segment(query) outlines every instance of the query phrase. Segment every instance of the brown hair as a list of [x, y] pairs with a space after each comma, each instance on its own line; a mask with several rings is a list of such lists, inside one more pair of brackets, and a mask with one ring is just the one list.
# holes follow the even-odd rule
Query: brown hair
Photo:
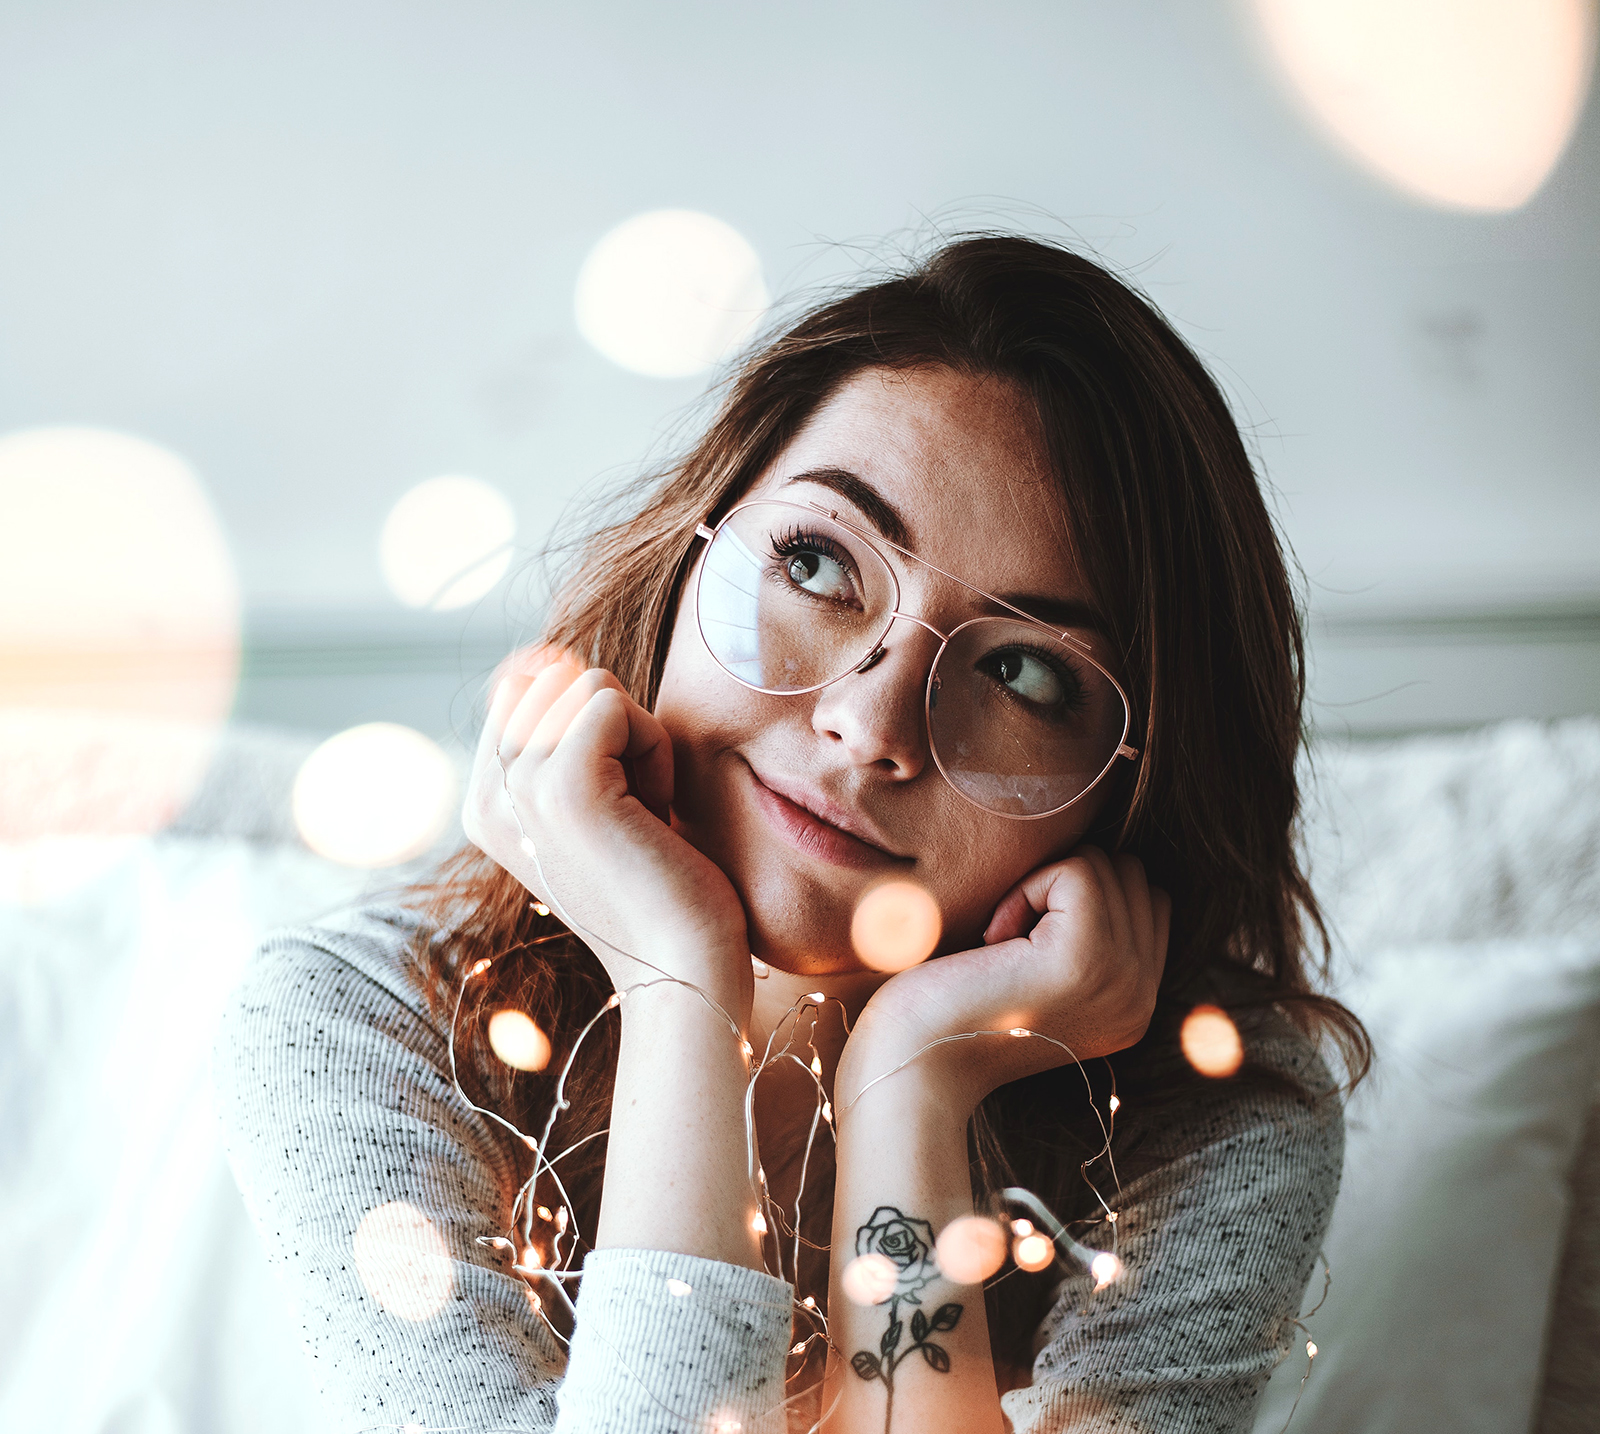
[[[1097, 840], [1137, 855], [1173, 899], [1172, 931], [1160, 1001], [1146, 1038], [1106, 1063], [1123, 1092], [1179, 1100], [1195, 1078], [1175, 1055], [1177, 1021], [1199, 999], [1239, 1009], [1275, 1004], [1312, 1037], [1331, 1037], [1353, 1079], [1365, 1071], [1371, 1050], [1359, 1020], [1311, 984], [1327, 964], [1327, 935], [1296, 850], [1304, 662], [1302, 628], [1286, 563], [1248, 455], [1222, 395], [1196, 356], [1148, 302], [1102, 267], [1063, 248], [1017, 236], [977, 236], [950, 243], [906, 271], [818, 306], [747, 359], [728, 380], [722, 405], [702, 438], [647, 487], [637, 511], [592, 536], [556, 597], [544, 637], [614, 674], [643, 705], [653, 704], [694, 547], [695, 524], [726, 512], [843, 380], [866, 369], [937, 365], [1016, 382], [1033, 400], [1062, 493], [1057, 533], [1095, 596], [1126, 678], [1142, 758], [1103, 814]], [[435, 1012], [448, 1022], [464, 972], [483, 957], [497, 958], [464, 1014], [456, 1039], [468, 1088], [531, 1130], [550, 1104], [552, 1078], [577, 1031], [611, 991], [600, 963], [553, 918], [539, 916], [514, 878], [469, 848], [420, 891], [431, 916], [417, 947]], [[1081, 1074], [1071, 1067], [997, 1090], [973, 1121], [975, 1177], [1028, 1184], [1069, 1218], [1078, 1206], [1077, 1163], [1100, 1144], [1072, 1113], [1085, 1111]], [[596, 1027], [569, 1079], [562, 1147], [605, 1128], [615, 1064], [615, 1022]], [[556, 1056], [546, 1074], [510, 1073], [486, 1048], [486, 1016], [507, 1004], [527, 1010], [551, 1037]], [[585, 1229], [595, 1228], [604, 1158], [603, 1136], [567, 1159], [567, 1185]], [[991, 1309], [995, 1348], [1025, 1361], [1032, 1311]]]

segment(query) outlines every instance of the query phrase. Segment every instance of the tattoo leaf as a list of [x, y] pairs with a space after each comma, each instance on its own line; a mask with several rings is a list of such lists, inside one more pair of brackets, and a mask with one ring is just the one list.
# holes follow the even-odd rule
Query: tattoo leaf
[[[927, 1325], [928, 1332], [948, 1331], [955, 1328], [963, 1311], [963, 1305], [952, 1302], [941, 1305]], [[913, 1327], [914, 1334], [916, 1327], [914, 1320]]]
[[932, 1369], [940, 1373], [948, 1373], [950, 1369], [950, 1358], [948, 1353], [942, 1346], [931, 1343], [925, 1343], [917, 1346]]
[[903, 1330], [902, 1322], [898, 1319], [894, 1319], [890, 1324], [884, 1334], [880, 1343], [881, 1354], [886, 1358], [895, 1350], [899, 1343]]
[[923, 1343], [929, 1331], [929, 1324], [921, 1309], [913, 1312], [911, 1323], [911, 1331], [913, 1343], [919, 1345]]
[[869, 1381], [882, 1378], [878, 1358], [867, 1351], [863, 1350], [856, 1353], [851, 1360], [851, 1366], [858, 1377]]

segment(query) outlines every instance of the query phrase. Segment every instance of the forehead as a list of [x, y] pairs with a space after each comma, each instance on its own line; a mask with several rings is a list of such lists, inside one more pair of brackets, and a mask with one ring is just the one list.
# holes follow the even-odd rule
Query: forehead
[[1010, 380], [931, 367], [907, 372], [868, 370], [849, 379], [825, 401], [757, 483], [751, 495], [826, 500], [871, 527], [886, 528], [886, 521], [838, 492], [818, 493], [798, 474], [833, 472], [852, 475], [874, 490], [904, 523], [906, 534], [886, 533], [911, 551], [991, 591], [1025, 590], [1073, 598], [1084, 592], [1066, 549], [1062, 491], [1052, 475], [1036, 413], [1026, 393]]

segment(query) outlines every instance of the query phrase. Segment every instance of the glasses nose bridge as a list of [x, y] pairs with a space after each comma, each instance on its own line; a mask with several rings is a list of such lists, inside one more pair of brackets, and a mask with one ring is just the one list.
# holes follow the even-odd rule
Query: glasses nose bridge
[[928, 665], [930, 674], [948, 642], [948, 636], [930, 623], [916, 615], [903, 611], [897, 605], [887, 616], [887, 622], [878, 641], [864, 659], [851, 670], [852, 675], [861, 675], [875, 667], [888, 652], [886, 644], [894, 620], [903, 619], [927, 631], [938, 640], [939, 645]]
[[[905, 611], [897, 605], [889, 615], [890, 627], [895, 619], [902, 619], [910, 622], [926, 630], [938, 639], [942, 645], [948, 642], [949, 634], [945, 633], [926, 620], [912, 613]], [[888, 628], [886, 627], [884, 636], [888, 635]]]

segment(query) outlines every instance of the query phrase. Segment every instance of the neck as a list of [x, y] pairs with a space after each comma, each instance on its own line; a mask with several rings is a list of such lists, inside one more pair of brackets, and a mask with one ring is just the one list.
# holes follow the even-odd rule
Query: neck
[[[814, 1052], [820, 1059], [824, 1087], [831, 1097], [834, 1076], [847, 1036], [871, 996], [888, 978], [888, 974], [868, 970], [826, 975], [795, 974], [769, 966], [757, 966], [749, 1035], [758, 1062], [769, 1047], [773, 1055], [787, 1046], [806, 1065]], [[793, 1066], [788, 1061], [769, 1067], [762, 1084], [783, 1066]], [[822, 996], [821, 1002], [806, 998]], [[808, 1118], [811, 1103], [806, 1101]]]

